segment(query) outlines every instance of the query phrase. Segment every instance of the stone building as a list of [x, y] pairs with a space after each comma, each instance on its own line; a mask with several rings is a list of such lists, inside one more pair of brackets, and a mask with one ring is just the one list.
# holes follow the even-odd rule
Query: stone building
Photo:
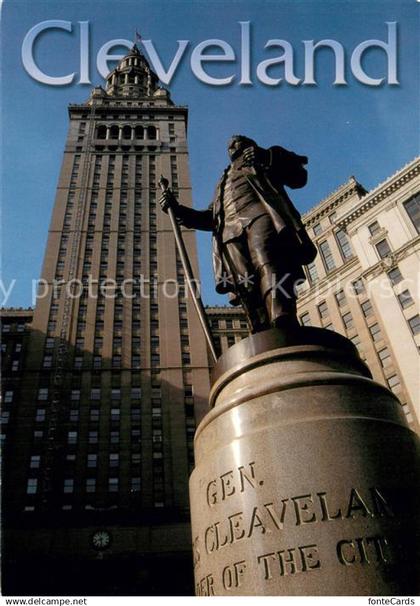
[[[197, 420], [204, 414], [209, 378], [206, 344], [190, 299], [174, 285], [184, 279], [168, 217], [157, 208], [159, 174], [164, 174], [187, 204], [191, 202], [187, 152], [187, 108], [175, 105], [135, 45], [106, 79], [106, 88], [95, 87], [86, 103], [69, 106], [69, 128], [48, 237], [38, 298], [20, 380], [19, 397], [12, 407], [8, 381], [6, 387], [4, 412], [9, 422], [4, 445], [5, 458], [3, 503], [4, 527], [3, 592], [21, 594], [193, 594], [188, 515], [188, 476], [193, 464], [193, 436]], [[185, 231], [185, 239], [194, 271], [198, 272], [194, 232]]]

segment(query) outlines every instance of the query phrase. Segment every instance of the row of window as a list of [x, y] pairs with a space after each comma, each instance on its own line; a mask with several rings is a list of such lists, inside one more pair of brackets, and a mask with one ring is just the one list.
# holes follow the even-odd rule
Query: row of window
[[[33, 495], [37, 494], [39, 487], [39, 482], [38, 478], [29, 478], [27, 481], [27, 486], [26, 493], [29, 495]], [[108, 480], [108, 492], [119, 492], [119, 477], [110, 477]], [[141, 489], [141, 478], [137, 476], [130, 479], [130, 492], [139, 492]], [[68, 494], [74, 492], [74, 478], [69, 478], [64, 480], [63, 487], [63, 493]], [[88, 493], [96, 492], [96, 485], [97, 483], [96, 478], [87, 478], [85, 484], [85, 491]]]
[[135, 139], [140, 140], [146, 139], [150, 140], [154, 140], [158, 139], [158, 130], [154, 125], [144, 126], [140, 125], [132, 126], [127, 125], [123, 126], [117, 125], [99, 125], [95, 134], [97, 139], [110, 139], [119, 140], [117, 139], [131, 140]]

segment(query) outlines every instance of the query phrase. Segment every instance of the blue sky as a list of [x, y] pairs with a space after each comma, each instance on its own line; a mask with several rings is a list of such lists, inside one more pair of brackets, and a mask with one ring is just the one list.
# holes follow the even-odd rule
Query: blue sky
[[[73, 22], [73, 34], [54, 30], [42, 36], [36, 46], [35, 58], [42, 69], [52, 75], [62, 75], [79, 70], [79, 38], [78, 21], [90, 21], [90, 70], [92, 85], [103, 83], [96, 71], [96, 54], [105, 42], [118, 38], [133, 39], [136, 27], [146, 39], [152, 39], [165, 65], [172, 60], [179, 39], [190, 40], [189, 50], [169, 87], [175, 103], [189, 106], [189, 140], [190, 164], [195, 207], [204, 208], [211, 199], [215, 184], [226, 162], [226, 142], [230, 135], [239, 132], [253, 137], [263, 146], [279, 144], [309, 156], [309, 183], [304, 189], [293, 192], [292, 197], [301, 213], [310, 208], [353, 175], [369, 190], [419, 154], [418, 3], [414, 0], [374, 1], [284, 0], [84, 0], [6, 0], [2, 6], [1, 24], [2, 78], [2, 199], [3, 283], [7, 288], [11, 280], [17, 280], [7, 305], [26, 306], [31, 304], [31, 281], [39, 277], [67, 129], [67, 104], [82, 102], [88, 97], [91, 86], [76, 83], [60, 87], [48, 86], [35, 81], [24, 69], [21, 60], [22, 42], [29, 29], [43, 20], [60, 19]], [[317, 86], [293, 86], [283, 83], [274, 88], [260, 83], [255, 76], [256, 64], [277, 54], [272, 50], [263, 50], [267, 40], [286, 39], [293, 45], [296, 75], [302, 77], [304, 60], [302, 40], [334, 39], [342, 44], [346, 53], [348, 86], [332, 86], [334, 67], [331, 51], [323, 50], [317, 57]], [[218, 87], [203, 84], [193, 75], [189, 62], [190, 50], [205, 39], [216, 38], [225, 40], [240, 54], [240, 21], [251, 21], [253, 85], [240, 86], [238, 75], [231, 85]], [[360, 83], [350, 73], [349, 58], [356, 45], [368, 39], [387, 40], [386, 22], [398, 21], [398, 86], [369, 87]], [[198, 241], [204, 300], [210, 304], [223, 304], [225, 299], [214, 294], [208, 235], [200, 235]], [[385, 53], [371, 49], [364, 58], [364, 68], [372, 77], [386, 75]], [[218, 77], [239, 73], [239, 59], [235, 64], [213, 65], [207, 70]], [[272, 69], [271, 75], [282, 76], [282, 68]]]

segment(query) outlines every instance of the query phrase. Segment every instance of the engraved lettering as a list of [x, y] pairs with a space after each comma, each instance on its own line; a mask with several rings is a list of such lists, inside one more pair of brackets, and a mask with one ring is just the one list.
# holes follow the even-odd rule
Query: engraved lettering
[[276, 555], [274, 552], [266, 554], [259, 556], [257, 556], [257, 563], [260, 564], [262, 560], [264, 567], [264, 579], [267, 580], [272, 579], [272, 576], [271, 567], [268, 559], [271, 558], [275, 560], [276, 559]]
[[204, 542], [206, 551], [208, 554], [212, 553], [216, 548], [217, 550], [217, 545], [215, 535], [215, 531], [213, 526], [211, 526], [206, 529], [204, 538]]
[[227, 535], [225, 534], [223, 538], [223, 543], [220, 539], [220, 536], [219, 531], [220, 523], [216, 522], [214, 525], [215, 530], [216, 534], [216, 545], [217, 545], [216, 549], [218, 549], [224, 546], [228, 543], [229, 539]]
[[246, 564], [245, 560], [240, 560], [242, 561], [236, 562], [232, 565], [228, 565], [223, 569], [222, 576], [223, 587], [227, 590], [231, 590], [233, 588], [238, 588], [241, 584], [241, 579], [244, 574], [246, 568]]
[[298, 526], [304, 524], [312, 523], [317, 521], [315, 512], [311, 511], [311, 507], [313, 504], [312, 495], [310, 494], [295, 497], [293, 497], [292, 500], [294, 504], [296, 517], [296, 525]]
[[230, 528], [231, 536], [232, 538], [231, 542], [236, 542], [245, 537], [245, 530], [242, 526], [243, 520], [243, 512], [238, 512], [228, 517]]
[[394, 517], [394, 513], [391, 508], [391, 507], [382, 494], [377, 488], [374, 487], [370, 489], [373, 502], [374, 510], [376, 516]]
[[352, 489], [351, 491], [349, 503], [347, 513], [345, 517], [348, 518], [353, 518], [356, 516], [352, 515], [356, 512], [360, 512], [363, 517], [370, 516], [374, 517], [374, 514], [372, 514], [365, 502], [363, 500], [361, 496], [356, 489]]
[[282, 506], [280, 517], [278, 516], [276, 511], [274, 510], [273, 503], [268, 503], [264, 504], [265, 509], [266, 509], [275, 525], [277, 529], [281, 530], [284, 526], [284, 520], [286, 508], [286, 504], [288, 501], [288, 499], [281, 500]]
[[317, 545], [313, 544], [313, 545], [302, 546], [298, 548], [300, 553], [302, 564], [302, 572], [309, 570], [320, 568], [321, 564], [318, 555], [318, 549]]
[[390, 559], [386, 552], [390, 544], [385, 537], [375, 536], [373, 537], [361, 537], [350, 540], [342, 540], [337, 545], [337, 555], [340, 563], [347, 566], [355, 564], [371, 564], [372, 558], [379, 562], [387, 563]]
[[207, 502], [210, 507], [214, 506], [217, 502], [217, 485], [215, 480], [212, 480], [207, 486]]
[[369, 563], [369, 559], [366, 551], [366, 547], [363, 538], [356, 538], [355, 541], [359, 552], [360, 558], [360, 563], [364, 564], [365, 563]]
[[248, 535], [246, 536], [250, 537], [252, 536], [254, 529], [260, 527], [261, 529], [261, 533], [264, 534], [266, 533], [266, 529], [262, 520], [259, 514], [259, 512], [258, 507], [254, 507], [252, 514], [251, 519]]
[[233, 495], [235, 492], [235, 486], [232, 484], [233, 480], [233, 471], [230, 471], [220, 476], [221, 483], [222, 489], [222, 500], [224, 500], [229, 496]]
[[244, 492], [245, 488], [245, 484], [244, 479], [254, 488], [256, 488], [257, 482], [255, 475], [255, 470], [254, 468], [255, 462], [249, 462], [249, 466], [251, 474], [250, 476], [246, 471], [245, 473], [245, 467], [241, 465], [238, 469], [240, 478], [240, 492]]
[[354, 554], [354, 545], [353, 541], [346, 540], [342, 540], [337, 543], [336, 549], [337, 551], [337, 556], [340, 563], [346, 566], [348, 566], [354, 563], [357, 557]]
[[212, 574], [210, 574], [200, 580], [196, 585], [196, 596], [215, 596], [214, 589], [214, 579]]
[[[297, 572], [296, 553], [296, 548], [290, 548], [292, 549], [282, 550], [277, 552], [279, 560], [280, 570], [280, 576], [287, 576], [291, 574], [295, 574]], [[287, 558], [285, 555], [286, 551], [288, 554]]]
[[390, 561], [389, 555], [385, 553], [389, 546], [388, 540], [384, 537], [376, 536], [378, 537], [369, 537], [365, 540], [368, 544], [373, 543], [375, 550], [378, 562], [382, 562], [386, 563]]
[[342, 513], [340, 508], [332, 515], [330, 514], [326, 497], [327, 496], [325, 492], [318, 492], [317, 495], [319, 497], [320, 507], [321, 505], [322, 516], [321, 521], [330, 521], [336, 519], [342, 519]]

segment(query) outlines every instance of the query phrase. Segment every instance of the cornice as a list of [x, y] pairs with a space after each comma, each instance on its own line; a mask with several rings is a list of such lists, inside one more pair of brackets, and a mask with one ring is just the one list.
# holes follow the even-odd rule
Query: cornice
[[342, 185], [336, 190], [330, 194], [310, 210], [303, 214], [302, 219], [306, 227], [310, 227], [326, 215], [330, 214], [334, 210], [344, 202], [352, 195], [356, 194], [360, 197], [367, 192], [366, 191], [363, 186], [352, 176], [349, 181]]
[[345, 216], [337, 220], [337, 224], [342, 228], [345, 228], [356, 219], [368, 211], [396, 191], [397, 191], [407, 183], [416, 177], [420, 172], [420, 155], [385, 181], [380, 184], [373, 190], [365, 195], [358, 206]]

